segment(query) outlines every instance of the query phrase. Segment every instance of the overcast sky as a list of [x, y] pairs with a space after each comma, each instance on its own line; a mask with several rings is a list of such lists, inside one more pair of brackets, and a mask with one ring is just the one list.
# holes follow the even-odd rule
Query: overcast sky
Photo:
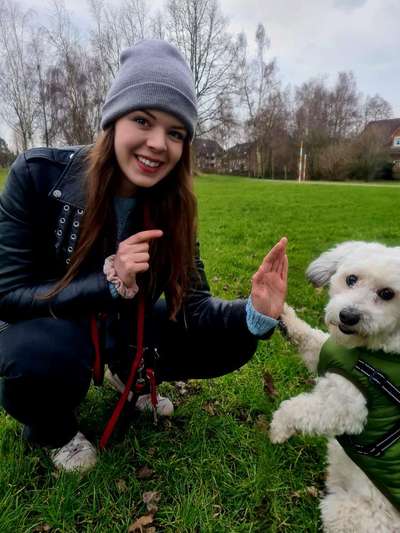
[[395, 114], [400, 117], [400, 0], [221, 0], [221, 6], [231, 19], [231, 26], [234, 31], [245, 30], [249, 35], [253, 33], [258, 21], [263, 22], [271, 39], [271, 52], [277, 59], [282, 78], [288, 83], [299, 84], [311, 77], [326, 73], [332, 82], [339, 70], [354, 70], [359, 88], [363, 93], [372, 95], [378, 93], [392, 104]]
[[[235, 33], [245, 31], [250, 42], [253, 38], [258, 22], [263, 23], [271, 40], [270, 54], [277, 59], [280, 77], [285, 84], [298, 85], [312, 77], [326, 74], [330, 82], [334, 81], [337, 71], [353, 70], [361, 93], [373, 95], [378, 93], [390, 102], [393, 107], [395, 116], [400, 117], [400, 0], [219, 0], [221, 11], [230, 19], [230, 30]], [[75, 15], [83, 26], [88, 15], [88, 10], [85, 6], [85, 0], [66, 0], [66, 5]], [[32, 7], [43, 9], [44, 0], [24, 0], [19, 2], [25, 7]], [[165, 0], [147, 0], [152, 7], [162, 7]], [[124, 0], [112, 0], [116, 4]]]

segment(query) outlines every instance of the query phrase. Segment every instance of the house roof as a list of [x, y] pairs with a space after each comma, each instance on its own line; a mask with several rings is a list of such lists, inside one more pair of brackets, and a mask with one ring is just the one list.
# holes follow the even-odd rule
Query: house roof
[[364, 132], [374, 132], [386, 139], [388, 143], [391, 142], [392, 137], [396, 130], [400, 128], [400, 118], [393, 119], [389, 119], [374, 121], [369, 122], [365, 128]]
[[244, 143], [240, 143], [233, 146], [226, 151], [226, 155], [229, 157], [235, 156], [236, 157], [243, 157], [247, 156], [249, 152], [253, 145], [253, 143], [251, 142], [248, 142]]
[[215, 140], [202, 138], [196, 138], [194, 141], [194, 146], [197, 156], [205, 156], [211, 153], [215, 153], [217, 155], [221, 155], [224, 151], [222, 147]]

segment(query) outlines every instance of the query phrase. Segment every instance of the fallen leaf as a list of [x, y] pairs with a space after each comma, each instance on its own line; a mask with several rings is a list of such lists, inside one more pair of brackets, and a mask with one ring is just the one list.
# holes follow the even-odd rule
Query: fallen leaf
[[139, 468], [136, 475], [138, 479], [148, 479], [152, 477], [154, 473], [154, 470], [146, 466], [142, 466], [144, 467]]
[[294, 491], [290, 494], [291, 498], [297, 499], [300, 499], [301, 498], [301, 494], [300, 491]]
[[202, 390], [202, 385], [199, 380], [189, 380], [187, 383], [187, 387], [189, 392], [193, 394], [198, 392]]
[[222, 506], [220, 505], [214, 504], [216, 505], [213, 505], [214, 512], [213, 513], [213, 517], [215, 518], [219, 518], [217, 517], [221, 516], [222, 510]]
[[255, 425], [255, 427], [261, 431], [263, 433], [268, 434], [269, 428], [269, 423], [267, 417], [264, 415], [259, 415], [256, 420]]
[[317, 498], [319, 497], [319, 491], [317, 487], [313, 486], [310, 486], [306, 488], [307, 493], [312, 497]]
[[150, 530], [148, 529], [144, 529], [145, 527], [146, 526], [153, 523], [153, 515], [149, 514], [151, 515], [145, 515], [136, 520], [133, 524], [130, 525], [128, 529], [128, 533], [135, 533], [139, 532], [140, 533], [147, 532]]
[[216, 411], [214, 406], [211, 402], [207, 402], [203, 407], [203, 410], [207, 412], [209, 415], [214, 416], [216, 415]]
[[264, 390], [267, 395], [271, 397], [275, 397], [277, 396], [277, 392], [274, 385], [272, 376], [270, 372], [265, 371], [263, 374], [264, 386]]
[[39, 524], [33, 531], [33, 533], [45, 533], [50, 532], [52, 528], [49, 524], [45, 523], [43, 524]]
[[119, 492], [126, 492], [128, 489], [127, 485], [125, 481], [126, 480], [120, 479], [116, 481], [116, 485]]
[[148, 453], [150, 456], [154, 456], [156, 452], [156, 448], [152, 447], [148, 449]]
[[177, 381], [176, 383], [175, 381], [175, 386], [180, 394], [182, 395], [186, 395], [188, 392], [187, 387], [187, 383], [183, 381]]
[[157, 505], [161, 498], [161, 496], [160, 492], [156, 491], [150, 491], [143, 493], [142, 497], [143, 501], [146, 505], [148, 511], [153, 515], [158, 511], [158, 505]]
[[166, 417], [164, 417], [161, 422], [163, 429], [168, 430], [170, 430], [173, 426], [173, 425], [170, 419]]

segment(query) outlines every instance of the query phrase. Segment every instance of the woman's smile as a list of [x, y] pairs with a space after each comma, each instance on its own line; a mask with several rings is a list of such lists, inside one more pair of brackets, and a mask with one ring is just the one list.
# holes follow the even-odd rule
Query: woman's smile
[[136, 153], [135, 157], [137, 161], [139, 168], [144, 172], [149, 173], [153, 173], [157, 172], [159, 168], [163, 165], [163, 162], [158, 160], [152, 159], [150, 157], [138, 155]]

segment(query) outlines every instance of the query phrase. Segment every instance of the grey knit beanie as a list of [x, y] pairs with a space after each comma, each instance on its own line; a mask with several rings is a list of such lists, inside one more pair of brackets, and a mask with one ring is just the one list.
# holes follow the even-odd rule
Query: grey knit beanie
[[136, 109], [151, 108], [170, 113], [178, 118], [188, 130], [189, 138], [193, 139], [197, 121], [197, 105], [193, 77], [190, 69], [185, 60], [177, 48], [162, 40], [142, 40], [133, 46], [122, 51], [120, 58], [120, 67], [106, 97], [102, 112], [101, 127], [104, 129], [117, 119], [126, 114]]

